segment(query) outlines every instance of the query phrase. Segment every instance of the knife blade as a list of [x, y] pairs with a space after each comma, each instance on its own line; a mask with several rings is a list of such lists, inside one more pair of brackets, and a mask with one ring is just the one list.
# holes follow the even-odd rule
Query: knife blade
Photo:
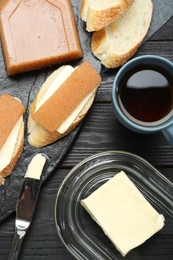
[[15, 232], [8, 260], [17, 260], [19, 257], [19, 255], [22, 243], [28, 229], [32, 221], [36, 206], [39, 193], [42, 181], [42, 176], [45, 171], [46, 165], [49, 160], [46, 154], [36, 154], [32, 159], [28, 166], [24, 179], [16, 206]]

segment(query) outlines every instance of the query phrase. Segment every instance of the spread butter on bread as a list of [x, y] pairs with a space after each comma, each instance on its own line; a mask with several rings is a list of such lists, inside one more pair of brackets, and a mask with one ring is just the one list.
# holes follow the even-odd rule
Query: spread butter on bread
[[24, 139], [24, 127], [23, 116], [25, 109], [22, 103], [16, 98], [8, 94], [4, 94], [0, 96], [0, 185], [4, 185], [4, 177], [10, 175], [18, 160], [21, 154], [23, 149]]
[[80, 15], [82, 19], [86, 22], [86, 30], [89, 31], [98, 31], [123, 15], [126, 10], [130, 7], [134, 0], [101, 0], [103, 1], [97, 0], [82, 0], [81, 10]]
[[75, 68], [69, 65], [62, 66], [51, 74], [42, 86], [31, 106], [30, 111], [28, 122], [28, 134], [29, 132], [28, 140], [31, 145], [37, 147], [42, 147], [54, 142], [66, 135], [74, 129], [84, 117], [88, 111], [94, 100], [95, 95], [98, 87], [101, 81], [101, 77], [89, 62], [84, 62]]
[[121, 17], [99, 31], [93, 33], [91, 44], [92, 51], [94, 55], [98, 58], [105, 67], [110, 68], [114, 68], [118, 67], [122, 65], [133, 56], [138, 49], [147, 33], [151, 22], [152, 17], [153, 5], [151, 0], [144, 0], [146, 1], [138, 0], [134, 0], [134, 2], [128, 10], [126, 10], [125, 14]]

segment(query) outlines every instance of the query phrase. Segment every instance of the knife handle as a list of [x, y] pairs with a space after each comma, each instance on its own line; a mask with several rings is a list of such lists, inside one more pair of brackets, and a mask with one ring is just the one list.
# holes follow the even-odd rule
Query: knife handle
[[11, 248], [10, 250], [10, 254], [9, 255], [8, 260], [17, 260], [19, 259], [19, 255], [21, 247], [24, 237], [25, 234], [23, 234], [27, 232], [23, 231], [24, 232], [21, 237], [21, 235], [19, 235], [19, 234], [16, 229], [14, 236]]

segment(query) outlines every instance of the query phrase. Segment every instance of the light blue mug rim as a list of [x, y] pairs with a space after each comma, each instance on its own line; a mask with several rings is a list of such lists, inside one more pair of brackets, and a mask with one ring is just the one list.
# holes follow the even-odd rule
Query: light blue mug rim
[[167, 59], [161, 56], [157, 55], [141, 55], [143, 56], [136, 57], [130, 60], [121, 67], [117, 73], [114, 79], [112, 91], [112, 96], [113, 104], [117, 113], [118, 113], [118, 117], [121, 117], [123, 121], [128, 128], [129, 125], [131, 129], [134, 129], [139, 131], [152, 132], [161, 130], [166, 128], [173, 124], [172, 117], [171, 117], [162, 123], [152, 126], [143, 126], [136, 123], [127, 118], [122, 111], [118, 104], [117, 92], [118, 89], [116, 85], [117, 80], [125, 69], [135, 62], [142, 60], [150, 59], [154, 59], [160, 61], [162, 61], [166, 63], [173, 68], [173, 63]]

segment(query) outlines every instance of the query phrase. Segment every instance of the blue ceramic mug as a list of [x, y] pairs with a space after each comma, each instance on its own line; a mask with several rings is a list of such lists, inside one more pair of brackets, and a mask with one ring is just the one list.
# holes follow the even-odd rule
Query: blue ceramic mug
[[[170, 74], [172, 79], [173, 77], [173, 63], [170, 61], [160, 56], [154, 55], [144, 55], [139, 57], [135, 58], [132, 59], [122, 66], [116, 75], [114, 81], [112, 91], [112, 99], [114, 111], [119, 121], [125, 126], [131, 130], [136, 132], [141, 133], [147, 134], [152, 133], [159, 131], [162, 131], [165, 136], [170, 144], [173, 145], [173, 103], [171, 109], [169, 113], [160, 120], [146, 124], [137, 120], [135, 121], [133, 120], [124, 112], [120, 103], [120, 100], [118, 96], [118, 92], [121, 83], [128, 74], [129, 71], [134, 69], [140, 66], [144, 66], [146, 69], [149, 63], [149, 66], [156, 66], [162, 69], [162, 68]], [[172, 87], [173, 89], [173, 85], [171, 85]]]

